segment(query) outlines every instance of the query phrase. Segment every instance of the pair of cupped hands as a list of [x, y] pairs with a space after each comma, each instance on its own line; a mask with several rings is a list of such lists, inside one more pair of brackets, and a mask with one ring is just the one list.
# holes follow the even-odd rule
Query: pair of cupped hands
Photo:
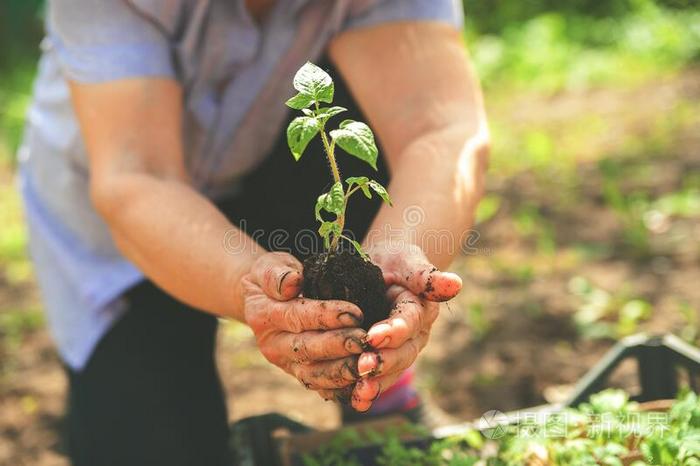
[[375, 324], [366, 332], [360, 328], [363, 318], [362, 310], [352, 303], [338, 300], [313, 300], [300, 296], [303, 283], [303, 265], [289, 253], [271, 252], [260, 256], [243, 280], [245, 318], [255, 335], [259, 349], [266, 359], [296, 378], [307, 388], [316, 391], [323, 399], [349, 402], [356, 411], [367, 411], [383, 390], [389, 388], [407, 368], [411, 366], [428, 341], [431, 328], [438, 315], [439, 303], [454, 298], [463, 285], [458, 275], [439, 271], [430, 263], [421, 249], [414, 245], [395, 247], [382, 244], [367, 251], [373, 262], [382, 269], [387, 288], [387, 297], [392, 304], [389, 317]]

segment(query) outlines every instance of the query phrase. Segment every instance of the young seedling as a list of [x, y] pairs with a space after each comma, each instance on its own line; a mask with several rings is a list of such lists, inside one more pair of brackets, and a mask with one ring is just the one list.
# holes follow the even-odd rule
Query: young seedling
[[[330, 168], [333, 184], [328, 192], [319, 196], [315, 208], [315, 217], [320, 222], [319, 233], [323, 239], [325, 247], [331, 252], [336, 252], [341, 238], [351, 243], [363, 258], [368, 258], [357, 241], [343, 234], [348, 201], [353, 194], [360, 191], [368, 198], [372, 198], [372, 190], [391, 206], [391, 201], [386, 189], [379, 183], [364, 176], [347, 178], [344, 185], [336, 159], [336, 148], [339, 147], [349, 154], [367, 163], [376, 170], [378, 151], [372, 131], [365, 123], [347, 119], [340, 122], [338, 128], [325, 132], [329, 119], [348, 110], [339, 106], [321, 106], [333, 103], [334, 85], [331, 76], [313, 63], [307, 62], [295, 75], [293, 83], [298, 94], [288, 100], [285, 105], [300, 111], [305, 115], [294, 118], [287, 128], [288, 145], [295, 160], [299, 160], [312, 139], [320, 135]], [[333, 220], [326, 220], [323, 216], [324, 212], [335, 216]]]
[[[342, 179], [336, 158], [338, 148], [377, 169], [378, 150], [371, 130], [365, 123], [345, 119], [334, 129], [327, 131], [329, 119], [346, 111], [343, 107], [333, 106], [334, 84], [330, 76], [318, 66], [307, 62], [295, 75], [293, 84], [298, 93], [285, 103], [290, 107], [300, 111], [304, 114], [293, 119], [287, 129], [288, 145], [295, 160], [299, 161], [309, 143], [318, 135], [321, 139], [332, 177], [332, 185], [329, 191], [320, 195], [315, 206], [315, 218], [320, 224], [318, 231], [323, 239], [325, 251], [308, 257], [304, 262], [304, 295], [313, 299], [339, 299], [355, 303], [363, 312], [364, 320], [359, 324], [365, 329], [388, 317], [389, 307], [386, 298], [386, 289], [381, 269], [371, 262], [358, 241], [344, 233], [348, 202], [351, 196], [360, 191], [369, 199], [375, 193], [384, 201], [391, 204], [387, 190], [377, 181], [364, 176], [355, 176]], [[349, 241], [359, 254], [355, 254], [339, 246], [341, 241]]]

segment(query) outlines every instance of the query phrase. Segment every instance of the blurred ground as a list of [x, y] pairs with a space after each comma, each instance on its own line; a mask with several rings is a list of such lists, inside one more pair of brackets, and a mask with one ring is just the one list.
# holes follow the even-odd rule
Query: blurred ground
[[[700, 322], [700, 149], [700, 70], [691, 68], [634, 85], [545, 93], [494, 93], [488, 102], [496, 140], [488, 195], [480, 211], [480, 222], [467, 252], [453, 267], [465, 278], [465, 290], [457, 300], [443, 307], [431, 343], [420, 361], [420, 386], [432, 394], [444, 409], [466, 420], [491, 409], [508, 410], [544, 402], [543, 394], [576, 381], [619, 337], [638, 331], [674, 331], [689, 341], [697, 342]], [[2, 268], [0, 280], [0, 465], [65, 466], [57, 433], [60, 429], [65, 381], [43, 322], [26, 258], [18, 203], [7, 166], [0, 174]], [[225, 323], [221, 330], [219, 362], [229, 397], [231, 419], [275, 410], [322, 429], [338, 425], [337, 410], [264, 361], [256, 350], [250, 332], [241, 324]]]

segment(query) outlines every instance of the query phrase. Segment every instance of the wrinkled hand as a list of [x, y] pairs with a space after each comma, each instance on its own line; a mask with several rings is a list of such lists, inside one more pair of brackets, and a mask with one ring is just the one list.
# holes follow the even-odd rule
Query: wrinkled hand
[[353, 304], [343, 301], [331, 300], [323, 301], [300, 298], [303, 265], [289, 253], [266, 253], [258, 259], [243, 280], [245, 320], [254, 332], [259, 349], [266, 359], [295, 377], [306, 387], [313, 390], [333, 390], [349, 386], [358, 380], [357, 359], [362, 350], [362, 342], [367, 334], [359, 326], [363, 317], [361, 310]]
[[353, 391], [351, 401], [353, 407], [359, 411], [366, 411], [383, 390], [390, 388], [406, 368], [411, 366], [428, 341], [431, 328], [439, 313], [439, 303], [455, 297], [461, 289], [462, 283], [460, 277], [452, 273], [441, 272], [429, 262], [422, 250], [414, 245], [398, 248], [385, 244], [378, 244], [369, 251], [370, 256], [374, 262], [382, 268], [388, 288], [388, 298], [393, 305], [389, 318], [372, 326], [367, 333], [367, 342], [372, 349], [361, 354], [358, 363], [358, 371], [361, 376]]

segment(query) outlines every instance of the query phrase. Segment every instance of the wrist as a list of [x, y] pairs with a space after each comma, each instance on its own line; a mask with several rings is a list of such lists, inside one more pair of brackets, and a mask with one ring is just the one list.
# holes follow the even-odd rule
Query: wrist
[[[257, 260], [269, 251], [255, 243], [249, 248], [238, 253], [233, 253], [227, 252], [226, 261], [227, 266], [225, 274], [224, 287], [224, 292], [227, 296], [226, 301], [228, 305], [225, 311], [225, 316], [246, 323], [245, 316], [245, 294], [244, 279], [252, 270]], [[250, 241], [255, 242], [246, 236]]]

